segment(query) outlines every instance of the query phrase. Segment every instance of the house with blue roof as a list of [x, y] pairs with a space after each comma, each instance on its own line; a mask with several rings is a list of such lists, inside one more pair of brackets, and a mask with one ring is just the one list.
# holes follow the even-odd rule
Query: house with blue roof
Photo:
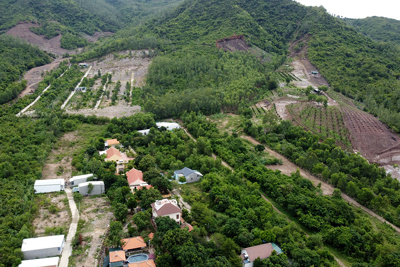
[[175, 171], [174, 174], [176, 180], [179, 181], [179, 178], [183, 176], [184, 177], [186, 178], [186, 183], [190, 183], [199, 181], [203, 176], [199, 171], [190, 169], [191, 168], [184, 167], [183, 169]]

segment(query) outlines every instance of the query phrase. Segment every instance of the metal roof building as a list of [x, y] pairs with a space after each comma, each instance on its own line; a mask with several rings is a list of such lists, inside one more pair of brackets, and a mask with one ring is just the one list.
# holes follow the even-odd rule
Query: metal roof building
[[57, 235], [55, 236], [51, 236], [35, 238], [24, 239], [22, 245], [21, 250], [26, 260], [32, 259], [49, 257], [53, 256], [57, 256], [61, 254], [64, 244], [65, 240], [63, 235]]
[[18, 267], [57, 267], [59, 262], [59, 257], [50, 257], [52, 258], [48, 258], [29, 260], [23, 260], [21, 263]]
[[65, 183], [64, 179], [49, 179], [47, 180], [36, 180], [34, 185], [35, 193], [41, 193], [58, 192], [64, 190]]

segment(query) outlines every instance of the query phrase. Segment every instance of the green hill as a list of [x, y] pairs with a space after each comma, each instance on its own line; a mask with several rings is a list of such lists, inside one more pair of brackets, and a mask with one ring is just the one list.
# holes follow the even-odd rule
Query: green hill
[[375, 40], [383, 42], [391, 42], [400, 45], [400, 21], [383, 17], [379, 17], [373, 16], [375, 17], [368, 17], [364, 19], [351, 19], [347, 18], [343, 19], [347, 24], [353, 27], [358, 31], [363, 34]]
[[39, 49], [11, 36], [0, 36], [0, 104], [3, 104], [17, 97], [20, 92], [26, 88], [26, 81], [18, 82], [23, 75], [25, 71], [31, 68], [45, 64], [51, 61], [50, 57], [44, 52]]

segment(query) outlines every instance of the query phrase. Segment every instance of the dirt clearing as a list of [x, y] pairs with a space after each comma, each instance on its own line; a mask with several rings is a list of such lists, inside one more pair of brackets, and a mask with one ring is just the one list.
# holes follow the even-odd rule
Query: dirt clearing
[[[68, 104], [66, 108], [67, 112], [71, 114], [82, 114], [86, 116], [92, 115], [109, 117], [109, 118], [129, 116], [141, 111], [139, 104], [141, 103], [140, 94], [140, 87], [144, 85], [148, 69], [152, 59], [148, 55], [153, 51], [145, 50], [129, 50], [116, 53], [110, 54], [100, 59], [94, 61], [90, 63], [92, 67], [87, 77], [88, 79], [92, 78], [99, 73], [103, 75], [107, 73], [113, 75], [110, 81], [104, 86], [97, 80], [93, 87], [87, 88], [91, 91], [88, 96], [88, 92], [84, 93], [80, 92], [75, 95]], [[116, 87], [119, 80], [120, 86], [117, 94]], [[132, 87], [127, 89], [127, 83]], [[103, 94], [98, 91], [104, 89]], [[102, 94], [99, 98], [98, 93]]]
[[60, 56], [66, 53], [73, 54], [76, 52], [74, 51], [68, 50], [61, 48], [61, 34], [49, 40], [30, 31], [29, 28], [34, 27], [39, 27], [39, 25], [32, 23], [24, 22], [20, 23], [7, 31], [6, 34], [21, 38], [31, 44], [36, 45], [41, 49], [47, 52], [55, 54]]
[[48, 72], [58, 67], [61, 61], [66, 60], [67, 59], [58, 58], [60, 59], [56, 59], [50, 63], [42, 66], [33, 68], [24, 74], [24, 79], [28, 81], [26, 89], [21, 92], [19, 96], [20, 97], [22, 97], [32, 92], [32, 93], [37, 89], [38, 85], [43, 79], [42, 73]]
[[279, 116], [282, 120], [291, 120], [291, 116], [286, 107], [287, 105], [299, 103], [298, 101], [289, 100], [284, 98], [282, 99], [280, 99], [274, 102], [276, 109], [276, 111]]
[[33, 225], [35, 229], [35, 234], [38, 236], [44, 236], [58, 234], [67, 234], [71, 218], [69, 211], [68, 199], [65, 193], [53, 193], [49, 194], [43, 194], [35, 195], [36, 202], [39, 206], [39, 213], [33, 222]]
[[86, 221], [85, 225], [81, 232], [84, 241], [82, 245], [86, 248], [83, 254], [77, 255], [74, 259], [76, 267], [93, 266], [97, 266], [97, 255], [100, 250], [105, 234], [109, 227], [110, 221], [115, 217], [111, 211], [109, 200], [104, 196], [102, 197], [85, 197], [80, 204], [80, 218]]

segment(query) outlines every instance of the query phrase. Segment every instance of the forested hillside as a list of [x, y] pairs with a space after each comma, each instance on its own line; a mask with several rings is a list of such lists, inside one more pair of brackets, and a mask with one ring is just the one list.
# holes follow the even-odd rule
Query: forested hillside
[[368, 17], [364, 19], [355, 19], [345, 18], [343, 19], [348, 25], [353, 26], [356, 30], [369, 37], [375, 40], [383, 42], [391, 42], [400, 45], [400, 21], [393, 19], [383, 17], [379, 17], [373, 16], [375, 17]]
[[3, 10], [0, 14], [0, 30], [5, 30], [12, 27], [21, 21], [35, 21], [39, 22], [56, 21], [64, 25], [77, 32], [83, 32], [91, 35], [96, 31], [116, 31], [118, 27], [114, 24], [106, 23], [90, 12], [87, 11], [78, 6], [73, 0], [59, 0], [55, 1], [49, 0], [43, 0], [39, 1], [33, 0], [4, 0], [0, 2], [0, 10]]
[[83, 0], [73, 0], [81, 7], [91, 13], [94, 14], [107, 24], [116, 25], [120, 27], [132, 23], [139, 23], [150, 17], [154, 17], [162, 12], [178, 5], [183, 0], [112, 0], [114, 1], [106, 0], [93, 0], [89, 1]]
[[5, 103], [17, 97], [20, 92], [26, 88], [26, 82], [20, 82], [25, 71], [34, 67], [43, 65], [48, 63], [52, 60], [47, 54], [39, 49], [11, 36], [0, 36], [0, 104]]

